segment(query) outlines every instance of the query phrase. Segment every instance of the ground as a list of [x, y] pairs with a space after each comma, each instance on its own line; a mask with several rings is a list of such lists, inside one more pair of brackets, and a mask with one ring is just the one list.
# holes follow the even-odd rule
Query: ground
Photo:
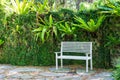
[[60, 68], [57, 70], [56, 71], [55, 66], [42, 67], [38, 66], [17, 66], [2, 64], [0, 64], [0, 80], [114, 80], [112, 76], [112, 71], [108, 70], [99, 69], [95, 69], [91, 71], [90, 70], [87, 74], [84, 69], [84, 68], [79, 67], [67, 66], [63, 67], [65, 68]]

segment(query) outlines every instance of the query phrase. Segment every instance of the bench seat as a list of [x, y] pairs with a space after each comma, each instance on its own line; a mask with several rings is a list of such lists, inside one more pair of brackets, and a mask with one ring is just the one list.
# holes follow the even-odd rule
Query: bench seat
[[71, 59], [78, 60], [82, 60], [91, 59], [91, 57], [88, 57], [88, 58], [85, 56], [70, 56], [66, 55], [66, 57], [64, 54], [63, 56], [59, 56], [56, 58], [62, 59], [60, 58], [65, 59]]

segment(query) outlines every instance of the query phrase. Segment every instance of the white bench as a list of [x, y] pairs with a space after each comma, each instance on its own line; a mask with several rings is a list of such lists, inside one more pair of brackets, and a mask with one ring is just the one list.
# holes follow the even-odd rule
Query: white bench
[[[56, 69], [58, 69], [58, 59], [62, 60], [61, 61], [61, 69], [63, 66], [63, 59], [67, 59], [82, 60], [86, 60], [86, 72], [88, 72], [88, 62], [90, 59], [90, 65], [91, 71], [93, 69], [92, 62], [92, 42], [61, 42], [61, 48], [60, 52], [55, 52], [56, 56]], [[69, 52], [69, 54], [72, 53], [85, 53], [85, 56], [78, 56], [74, 55], [76, 56], [72, 55], [65, 55], [65, 52]]]

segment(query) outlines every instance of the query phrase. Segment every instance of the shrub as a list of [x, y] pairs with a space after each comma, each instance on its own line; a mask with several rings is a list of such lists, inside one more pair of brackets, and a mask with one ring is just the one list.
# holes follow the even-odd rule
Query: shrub
[[119, 57], [116, 61], [116, 65], [115, 63], [116, 70], [115, 68], [114, 72], [113, 76], [115, 80], [120, 80], [120, 58]]
[[[50, 9], [53, 9], [49, 7], [47, 0], [44, 3], [30, 2], [35, 0], [23, 0], [25, 1], [23, 2], [17, 2], [22, 5], [20, 6], [22, 7], [18, 6], [15, 8], [13, 4], [15, 1], [20, 1], [18, 0], [11, 0], [13, 3], [7, 4], [7, 2], [4, 4], [2, 1], [9, 1], [7, 0], [1, 0], [2, 4], [0, 2], [0, 37], [4, 42], [4, 44], [2, 44], [2, 49], [3, 54], [0, 54], [0, 63], [6, 63], [18, 65], [50, 65], [54, 64], [54, 54], [53, 52], [60, 46], [58, 46], [61, 41], [65, 41], [69, 40], [70, 41], [92, 41], [93, 43], [93, 63], [95, 67], [99, 67], [106, 68], [111, 67], [111, 61], [113, 57], [115, 57], [116, 53], [119, 53], [120, 43], [120, 25], [119, 6], [118, 7], [114, 5], [116, 7], [107, 11], [105, 7], [109, 8], [113, 8], [102, 4], [100, 2], [99, 4], [95, 3], [93, 9], [91, 5], [91, 9], [87, 10], [83, 9], [75, 12], [74, 10], [65, 9], [61, 9], [57, 11], [53, 10]], [[105, 15], [105, 19], [103, 22], [103, 18], [99, 16], [103, 15], [104, 14]], [[79, 18], [80, 22], [75, 20], [75, 16]], [[117, 13], [112, 13], [113, 9], [116, 12], [117, 10]], [[72, 24], [81, 25], [78, 27]], [[14, 7], [11, 12], [11, 7]], [[120, 4], [118, 2], [117, 4], [118, 6]], [[9, 6], [12, 6], [8, 8], [5, 8]], [[108, 12], [106, 15], [106, 11]], [[98, 7], [101, 6], [102, 5], [102, 7]], [[8, 9], [8, 11], [5, 10]], [[43, 0], [38, 0], [41, 1]]]

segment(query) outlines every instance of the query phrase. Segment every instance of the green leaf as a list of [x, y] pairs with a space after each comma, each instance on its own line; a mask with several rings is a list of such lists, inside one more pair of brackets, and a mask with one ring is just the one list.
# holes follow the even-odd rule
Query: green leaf
[[40, 34], [40, 38], [43, 43], [45, 42], [45, 39], [46, 41], [49, 37], [53, 36], [54, 33], [56, 37], [57, 35], [57, 26], [56, 28], [57, 23], [58, 23], [60, 22], [53, 23], [52, 14], [51, 16], [50, 14], [49, 19], [45, 18], [44, 19], [40, 18], [40, 22], [43, 22], [41, 23], [40, 23], [36, 26], [39, 26], [39, 28], [33, 30], [34, 33], [35, 31], [35, 35], [37, 33], [38, 34], [39, 33]]
[[52, 15], [50, 15], [49, 18], [49, 26], [52, 27], [53, 22]]
[[45, 40], [45, 33], [47, 29], [45, 28], [43, 28], [41, 35], [41, 39], [43, 43]]
[[97, 22], [96, 25], [98, 28], [101, 24], [105, 19], [106, 18], [104, 14], [103, 16], [101, 16], [99, 17]]
[[[76, 16], [74, 19], [79, 22], [82, 26], [88, 27], [88, 26], [85, 21], [81, 18]], [[80, 27], [80, 26], [79, 25], [79, 27]]]
[[57, 35], [57, 30], [56, 26], [53, 26], [53, 31], [55, 35], [56, 37]]
[[96, 22], [92, 19], [90, 19], [90, 20], [86, 22], [86, 21], [79, 17], [75, 17], [74, 19], [80, 23], [76, 24], [72, 24], [75, 26], [79, 26], [78, 27], [86, 30], [92, 32], [96, 31], [100, 26], [104, 20], [105, 16], [100, 16], [99, 18], [98, 16], [98, 21]]
[[4, 41], [0, 39], [0, 44], [1, 46], [4, 42]]

